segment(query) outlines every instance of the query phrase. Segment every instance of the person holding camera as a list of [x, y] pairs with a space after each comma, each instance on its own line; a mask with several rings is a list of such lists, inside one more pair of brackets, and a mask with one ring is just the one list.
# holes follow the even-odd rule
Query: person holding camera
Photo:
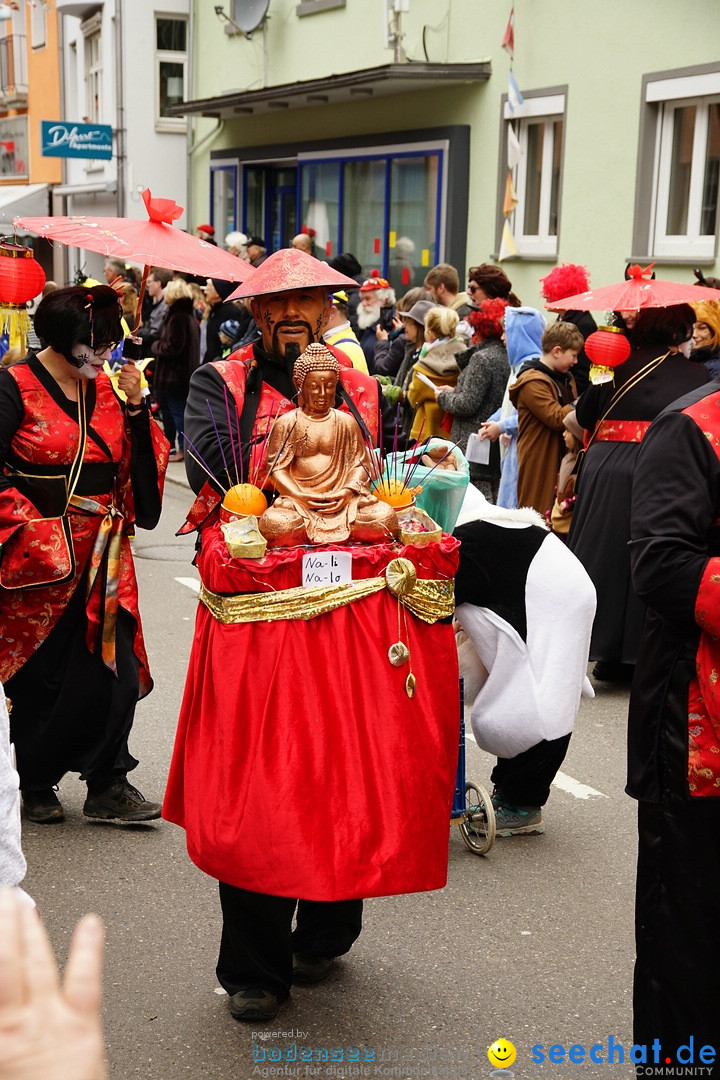
[[378, 276], [366, 279], [359, 290], [360, 298], [357, 314], [359, 333], [359, 340], [367, 361], [368, 369], [371, 374], [375, 374], [374, 357], [375, 349], [378, 338], [376, 332], [379, 328], [389, 333], [394, 329], [395, 308], [396, 298], [395, 293], [386, 279]]

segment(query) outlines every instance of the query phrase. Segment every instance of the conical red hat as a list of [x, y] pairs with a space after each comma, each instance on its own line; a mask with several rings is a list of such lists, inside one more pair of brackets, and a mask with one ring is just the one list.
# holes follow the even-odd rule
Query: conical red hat
[[271, 255], [256, 269], [249, 274], [244, 283], [229, 296], [227, 300], [233, 300], [300, 289], [315, 288], [327, 288], [330, 293], [346, 285], [357, 289], [357, 281], [334, 270], [327, 264], [297, 249], [287, 248], [278, 251]]

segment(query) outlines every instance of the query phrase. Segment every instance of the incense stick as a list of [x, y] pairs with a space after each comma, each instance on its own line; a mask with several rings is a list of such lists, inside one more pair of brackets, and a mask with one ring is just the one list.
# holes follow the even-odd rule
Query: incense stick
[[235, 445], [233, 439], [233, 433], [231, 421], [227, 384], [223, 381], [223, 388], [230, 440], [231, 448], [235, 467], [236, 479], [236, 483], [240, 485], [240, 479]]
[[[413, 464], [414, 464], [416, 469], [420, 459], [419, 457], [415, 463], [414, 463], [410, 463], [407, 470], [402, 490], [405, 490], [409, 485], [411, 473], [413, 472]], [[419, 445], [420, 446], [425, 425], [426, 417], [423, 417], [416, 442], [415, 447], [416, 452]]]
[[424, 483], [426, 483], [428, 478], [433, 471], [444, 461], [451, 455], [454, 449], [458, 448], [459, 444], [455, 442], [443, 457], [438, 460], [429, 471], [427, 475], [424, 479]]
[[[273, 405], [267, 418], [266, 430], [258, 436], [254, 443], [256, 448], [267, 442], [270, 436], [273, 424], [276, 418], [276, 414], [279, 409], [279, 403], [277, 406]], [[250, 482], [256, 486], [259, 478], [261, 466], [263, 462], [263, 456], [261, 452], [257, 458], [255, 468]], [[252, 457], [252, 449], [251, 451], [251, 459]]]
[[190, 446], [191, 450], [189, 451], [190, 455], [209, 477], [213, 483], [218, 485], [225, 494], [227, 493], [224, 487], [208, 466], [188, 436], [184, 432], [184, 441]]
[[213, 411], [208, 399], [206, 399], [206, 403], [215, 432], [223, 463], [228, 480], [229, 487], [233, 486], [223, 448]]

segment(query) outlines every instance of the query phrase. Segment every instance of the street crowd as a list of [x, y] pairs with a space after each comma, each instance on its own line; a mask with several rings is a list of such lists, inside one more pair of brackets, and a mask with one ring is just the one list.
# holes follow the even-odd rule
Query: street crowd
[[[297, 679], [316, 686], [303, 660], [308, 642], [265, 621], [201, 612], [164, 805], [146, 798], [127, 778], [138, 763], [128, 748], [136, 703], [152, 689], [130, 543], [131, 530], [157, 524], [167, 461], [184, 462], [195, 497], [184, 529], [200, 533], [202, 586], [216, 598], [228, 595], [213, 549], [226, 479], [259, 476], [269, 430], [297, 401], [315, 423], [325, 419], [311, 374], [331, 372], [337, 407], [356, 419], [371, 450], [415, 451], [438, 439], [466, 460], [474, 501], [441, 551], [454, 582], [458, 641], [476, 651], [473, 727], [497, 759], [492, 800], [500, 837], [540, 836], [550, 785], [567, 751], [581, 693], [593, 694], [585, 670], [590, 659], [595, 683], [631, 685], [627, 791], [640, 807], [633, 1035], [637, 1043], [719, 1042], [715, 1008], [720, 985], [718, 809], [720, 726], [716, 657], [720, 620], [720, 291], [713, 280], [686, 285], [675, 303], [608, 310], [609, 334], [624, 341], [622, 363], [603, 368], [593, 341], [602, 332], [580, 298], [590, 292], [589, 270], [578, 263], [558, 266], [540, 282], [553, 316], [521, 303], [504, 269], [490, 263], [471, 266], [463, 283], [455, 267], [441, 262], [401, 297], [379, 273], [365, 274], [352, 252], [320, 262], [305, 231], [287, 248], [269, 254], [261, 237], [230, 233], [225, 247], [252, 268], [242, 284], [151, 268], [139, 332], [139, 363], [122, 361], [141, 293], [130, 266], [108, 259], [104, 278], [46, 290], [33, 319], [36, 347], [26, 357], [8, 356], [0, 373], [0, 675], [9, 707], [0, 731], [0, 884], [17, 888], [0, 894], [0, 1077], [102, 1077], [104, 1068], [98, 1012], [102, 929], [92, 916], [79, 926], [62, 987], [44, 931], [19, 886], [25, 871], [18, 826], [18, 786], [27, 820], [59, 827], [66, 816], [55, 789], [68, 771], [87, 781], [86, 817], [122, 823], [167, 819], [185, 828], [192, 861], [219, 880], [223, 925], [217, 973], [237, 1021], [271, 1021], [296, 985], [324, 980], [361, 933], [363, 897], [438, 887], [430, 840], [425, 867], [398, 863], [374, 796], [376, 782], [404, 737], [380, 688], [373, 703], [387, 727], [380, 744], [357, 732], [336, 753], [353, 758], [356, 791], [370, 822], [348, 869], [332, 838], [301, 835], [301, 857], [265, 834], [243, 779], [243, 813], [231, 781], [253, 760], [253, 784], [315, 768], [334, 800], [328, 732], [348, 700], [297, 701]], [[455, 770], [437, 729], [438, 832]], [[457, 645], [447, 614], [425, 631], [436, 658]], [[309, 746], [279, 741], [268, 728], [306, 726]], [[417, 654], [401, 693], [411, 702], [424, 661]], [[362, 685], [347, 690], [359, 718], [368, 712]], [[236, 673], [223, 690], [208, 688], [213, 669]], [[525, 732], [512, 732], [523, 699]], [[214, 244], [214, 229], [203, 224], [196, 235]], [[242, 733], [220, 723], [243, 715]], [[309, 802], [296, 816], [313, 820]], [[311, 345], [312, 362], [296, 366]]]

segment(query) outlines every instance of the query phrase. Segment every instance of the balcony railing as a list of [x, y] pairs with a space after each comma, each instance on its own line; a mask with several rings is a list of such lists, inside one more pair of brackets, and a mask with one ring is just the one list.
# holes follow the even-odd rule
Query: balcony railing
[[0, 94], [5, 105], [9, 104], [13, 101], [22, 101], [26, 102], [28, 90], [27, 79], [27, 65], [26, 36], [13, 34], [0, 38]]

